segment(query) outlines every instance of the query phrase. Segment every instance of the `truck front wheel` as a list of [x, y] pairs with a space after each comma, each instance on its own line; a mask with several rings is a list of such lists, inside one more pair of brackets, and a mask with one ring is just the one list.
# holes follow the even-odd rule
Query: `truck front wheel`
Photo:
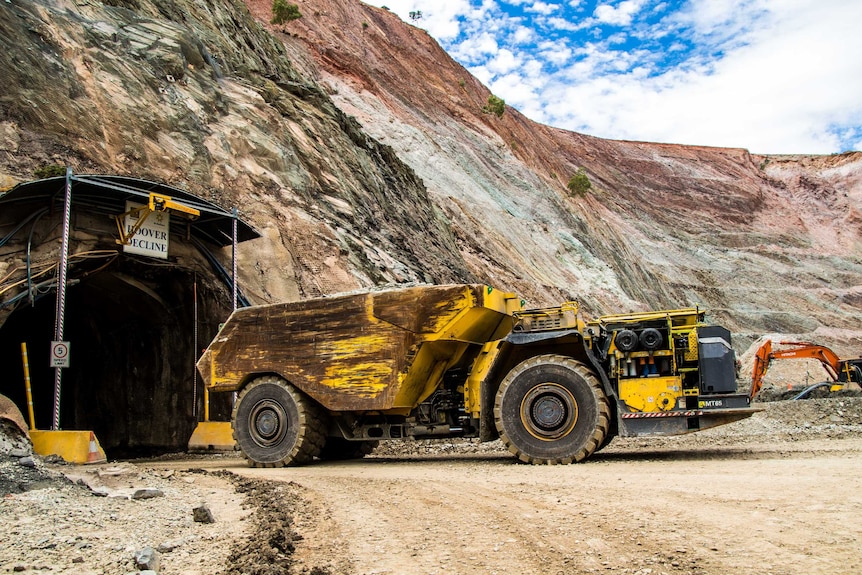
[[266, 376], [254, 380], [240, 393], [233, 414], [233, 436], [245, 457], [253, 467], [276, 467], [306, 464], [319, 454], [324, 442], [325, 427], [320, 410], [310, 399], [283, 379], [273, 376]]
[[610, 422], [610, 404], [596, 377], [585, 365], [568, 357], [556, 355], [542, 355], [525, 360], [510, 371], [501, 384], [496, 396], [494, 412], [496, 427], [505, 446], [522, 461], [535, 464], [565, 464], [582, 461], [596, 451], [608, 434]]

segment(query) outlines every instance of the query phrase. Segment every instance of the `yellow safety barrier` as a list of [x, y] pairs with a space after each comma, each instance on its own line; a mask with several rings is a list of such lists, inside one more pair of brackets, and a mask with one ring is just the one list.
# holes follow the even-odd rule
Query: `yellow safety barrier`
[[45, 431], [31, 430], [30, 434], [34, 451], [41, 456], [56, 455], [70, 463], [87, 464], [107, 463], [106, 456], [93, 431], [49, 430]]
[[26, 342], [22, 342], [21, 347], [24, 372], [30, 429], [29, 434], [35, 453], [41, 456], [57, 455], [69, 463], [90, 464], [107, 463], [106, 455], [94, 433], [90, 431], [56, 430], [36, 430], [29, 370], [29, 365]]
[[236, 443], [233, 437], [232, 427], [230, 422], [221, 422], [209, 421], [209, 390], [204, 387], [204, 421], [198, 423], [188, 443], [188, 451], [232, 451], [236, 449]]
[[236, 444], [233, 438], [232, 428], [230, 422], [203, 421], [198, 423], [189, 441], [188, 446], [188, 451], [232, 451], [236, 449]]

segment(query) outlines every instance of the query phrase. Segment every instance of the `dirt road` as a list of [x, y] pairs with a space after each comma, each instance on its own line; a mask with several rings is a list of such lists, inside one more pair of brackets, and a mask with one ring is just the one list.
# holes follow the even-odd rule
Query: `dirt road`
[[[161, 575], [284, 573], [288, 575], [575, 574], [683, 575], [857, 575], [862, 569], [862, 397], [776, 402], [748, 420], [682, 437], [618, 439], [585, 463], [567, 466], [519, 465], [497, 442], [486, 444], [444, 441], [387, 443], [365, 460], [314, 463], [302, 468], [252, 469], [237, 455], [169, 454], [156, 460], [77, 466], [44, 463], [37, 458], [25, 467], [16, 455], [0, 455], [0, 541], [0, 572], [51, 572], [68, 575], [134, 572], [136, 552], [148, 546], [159, 551]], [[203, 503], [211, 507], [216, 523], [193, 522], [192, 509]], [[137, 489], [157, 489], [162, 496], [143, 499], [129, 498]]]
[[[209, 469], [222, 468], [246, 477], [294, 482], [305, 503], [297, 513], [295, 529], [303, 536], [295, 553], [305, 566], [319, 566], [337, 574], [511, 574], [515, 573], [750, 574], [854, 574], [862, 572], [862, 493], [858, 487], [862, 468], [862, 437], [719, 445], [715, 447], [619, 439], [587, 464], [539, 467], [518, 464], [505, 453], [439, 454], [416, 457], [377, 457], [351, 462], [323, 462], [302, 468], [250, 469], [240, 461], [203, 463]], [[155, 465], [176, 468], [186, 464], [175, 461]]]

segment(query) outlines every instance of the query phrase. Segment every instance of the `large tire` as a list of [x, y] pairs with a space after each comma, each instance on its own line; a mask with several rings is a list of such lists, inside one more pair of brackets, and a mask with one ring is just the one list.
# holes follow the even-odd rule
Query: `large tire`
[[610, 433], [607, 433], [605, 437], [593, 453], [595, 453], [603, 449], [608, 445], [610, 444], [614, 437], [614, 435]]
[[252, 381], [240, 394], [232, 415], [234, 437], [240, 450], [253, 467], [275, 467], [301, 465], [308, 463], [319, 453], [324, 443], [326, 427], [322, 411], [313, 401], [283, 379], [273, 376], [265, 376]]
[[376, 448], [379, 443], [378, 441], [351, 441], [338, 437], [327, 437], [324, 445], [318, 457], [323, 460], [342, 460], [359, 459], [369, 454]]
[[525, 360], [510, 371], [501, 384], [496, 396], [494, 412], [496, 426], [503, 442], [521, 461], [536, 464], [565, 464], [582, 461], [595, 452], [604, 442], [610, 427], [610, 404], [597, 379], [584, 364], [567, 357], [556, 355], [542, 355]]

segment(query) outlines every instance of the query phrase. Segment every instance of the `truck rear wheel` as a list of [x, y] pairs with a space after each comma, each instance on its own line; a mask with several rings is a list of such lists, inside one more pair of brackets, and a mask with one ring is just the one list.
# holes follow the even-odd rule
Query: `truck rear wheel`
[[276, 467], [306, 464], [319, 454], [324, 442], [325, 427], [320, 409], [306, 396], [283, 379], [273, 376], [265, 376], [252, 381], [240, 394], [232, 416], [235, 441], [252, 467]]
[[597, 379], [585, 365], [568, 357], [556, 355], [542, 355], [525, 360], [510, 371], [501, 384], [496, 396], [494, 412], [496, 426], [503, 442], [521, 461], [536, 464], [565, 464], [582, 461], [596, 451], [606, 438], [610, 423], [610, 404]]

